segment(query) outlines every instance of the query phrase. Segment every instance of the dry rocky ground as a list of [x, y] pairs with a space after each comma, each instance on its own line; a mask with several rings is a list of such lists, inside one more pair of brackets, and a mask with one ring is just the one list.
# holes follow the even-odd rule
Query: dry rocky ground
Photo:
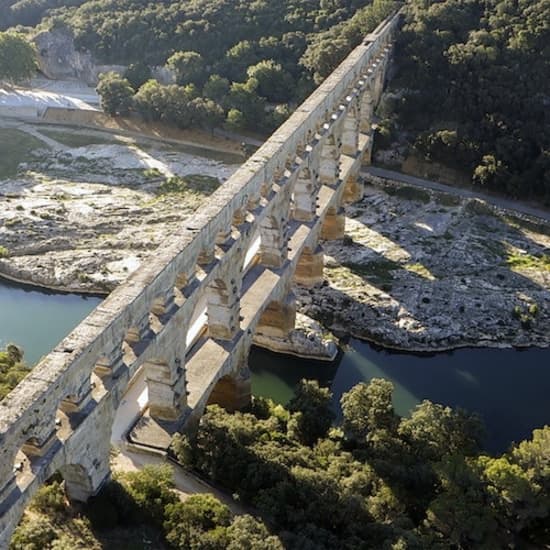
[[78, 291], [105, 291], [114, 288], [191, 213], [236, 169], [239, 157], [224, 154], [208, 158], [198, 156], [188, 149], [148, 141], [140, 142], [95, 131], [77, 131], [50, 127], [21, 125], [16, 128], [0, 128], [0, 137], [6, 149], [13, 143], [17, 143], [16, 157], [0, 165], [0, 272], [14, 279], [54, 288]]
[[[300, 312], [321, 322], [337, 333], [351, 334], [392, 347], [413, 350], [436, 350], [468, 345], [549, 345], [550, 333], [550, 227], [535, 225], [491, 211], [484, 203], [406, 187], [368, 187], [363, 201], [347, 208], [346, 237], [343, 242], [325, 243], [326, 281], [323, 286], [308, 290], [296, 288]], [[0, 144], [4, 149], [17, 146], [19, 153], [0, 158], [0, 274], [44, 286], [82, 292], [108, 291], [122, 281], [236, 168], [237, 157], [205, 158], [172, 145], [140, 141], [91, 130], [71, 130], [53, 127], [20, 125], [16, 128], [0, 128]], [[317, 343], [311, 323], [300, 331], [297, 348], [305, 350], [302, 340]]]
[[346, 236], [343, 242], [325, 243], [326, 281], [322, 287], [309, 290], [296, 289], [301, 311], [320, 321], [339, 334], [350, 334], [396, 348], [424, 351], [471, 345], [548, 345], [550, 341], [550, 227], [539, 226], [497, 214], [480, 201], [466, 200], [407, 187], [380, 188], [368, 186], [363, 201], [347, 208]]

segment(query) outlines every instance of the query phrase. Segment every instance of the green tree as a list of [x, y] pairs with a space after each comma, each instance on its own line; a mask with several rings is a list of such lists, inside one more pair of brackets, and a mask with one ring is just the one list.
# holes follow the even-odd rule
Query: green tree
[[357, 385], [342, 396], [341, 401], [343, 416], [343, 426], [345, 431], [351, 439], [361, 442], [378, 430], [385, 430], [392, 434], [397, 426], [398, 418], [394, 411], [392, 401], [393, 385], [389, 381], [382, 379], [372, 379], [368, 384], [362, 383]]
[[208, 494], [196, 494], [181, 502], [170, 504], [166, 507], [166, 515], [165, 528], [167, 540], [174, 548], [184, 550], [191, 548], [201, 549], [226, 548], [227, 537], [225, 528], [230, 524], [231, 514], [229, 508], [213, 496]]
[[188, 106], [191, 112], [191, 120], [193, 126], [211, 129], [221, 125], [225, 119], [223, 110], [217, 103], [210, 99], [196, 98], [190, 102]]
[[283, 546], [279, 538], [270, 534], [265, 525], [249, 515], [241, 515], [235, 517], [230, 525], [227, 529], [227, 550], [283, 550]]
[[296, 391], [295, 395], [288, 404], [288, 410], [293, 414], [289, 423], [289, 431], [302, 442], [307, 445], [315, 443], [319, 438], [324, 437], [330, 427], [334, 415], [330, 407], [332, 396], [328, 389], [320, 387], [317, 381], [309, 380], [301, 380]]
[[23, 362], [23, 351], [17, 346], [13, 344], [7, 344], [5, 351], [0, 351], [0, 400], [4, 398], [11, 390], [15, 388], [20, 381], [30, 372], [30, 368]]
[[233, 131], [238, 131], [243, 129], [246, 127], [246, 123], [245, 118], [242, 112], [237, 109], [233, 108], [228, 111], [226, 119], [226, 124], [227, 128]]
[[25, 36], [21, 34], [10, 32], [0, 32], [0, 81], [4, 81], [11, 84], [19, 82], [29, 78], [36, 72], [36, 52], [34, 46], [26, 40]]
[[100, 75], [99, 82], [96, 89], [101, 98], [101, 105], [104, 111], [111, 116], [128, 114], [132, 105], [132, 101], [134, 94], [134, 90], [127, 79], [121, 77], [114, 72], [109, 72]]
[[169, 465], [157, 466], [147, 465], [137, 472], [127, 472], [121, 477], [125, 488], [137, 508], [138, 512], [145, 521], [151, 522], [157, 525], [162, 525], [165, 515], [165, 508], [170, 504], [175, 504], [178, 500], [176, 494], [172, 491], [173, 485], [173, 476], [171, 467]]
[[177, 83], [181, 85], [194, 84], [200, 87], [203, 85], [207, 75], [203, 57], [198, 53], [194, 51], [178, 51], [167, 59], [166, 66], [175, 72]]
[[247, 68], [247, 77], [257, 80], [257, 90], [258, 94], [264, 97], [269, 101], [274, 102], [284, 102], [289, 100], [292, 96], [292, 91], [293, 83], [291, 75], [284, 70], [281, 65], [271, 60], [264, 60]]
[[226, 99], [229, 92], [230, 85], [229, 80], [220, 76], [216, 74], [212, 74], [208, 79], [203, 88], [203, 96], [212, 100], [220, 104]]
[[421, 404], [417, 405], [409, 418], [402, 418], [399, 427], [399, 434], [412, 446], [413, 450], [419, 457], [439, 460], [446, 454], [474, 455], [478, 453], [483, 435], [483, 430], [480, 418], [476, 415], [467, 413], [460, 409], [453, 409], [424, 400]]

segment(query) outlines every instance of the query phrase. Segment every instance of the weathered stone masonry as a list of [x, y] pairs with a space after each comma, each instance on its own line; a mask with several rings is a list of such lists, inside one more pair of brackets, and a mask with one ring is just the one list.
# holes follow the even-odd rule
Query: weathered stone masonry
[[[360, 199], [362, 191], [357, 179], [361, 163], [371, 161], [373, 110], [381, 94], [399, 16], [393, 16], [371, 33], [248, 161], [152, 256], [147, 263], [134, 273], [54, 349], [0, 405], [0, 549], [5, 547], [28, 501], [44, 481], [58, 470], [63, 475], [69, 497], [82, 501], [95, 492], [109, 475], [109, 448], [113, 417], [130, 380], [141, 367], [146, 370], [150, 416], [159, 419], [198, 418], [210, 400], [235, 409], [250, 399], [250, 378], [246, 359], [255, 334], [282, 337], [293, 328], [295, 308], [290, 290], [293, 282], [310, 286], [323, 280], [323, 260], [319, 239], [341, 239], [344, 231], [343, 202]], [[189, 331], [203, 307], [207, 313], [207, 329], [190, 342]], [[247, 256], [259, 239], [259, 248], [252, 258]]]

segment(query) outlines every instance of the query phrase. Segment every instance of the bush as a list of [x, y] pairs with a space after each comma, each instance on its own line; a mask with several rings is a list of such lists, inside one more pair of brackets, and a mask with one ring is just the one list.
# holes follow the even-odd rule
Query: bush
[[44, 550], [56, 539], [56, 534], [50, 522], [46, 518], [40, 517], [26, 520], [18, 526], [14, 533], [10, 542], [10, 550]]
[[167, 541], [177, 549], [186, 550], [190, 548], [217, 548], [221, 549], [226, 548], [226, 533], [225, 528], [230, 524], [231, 514], [229, 508], [213, 496], [209, 494], [198, 494], [190, 497], [183, 502], [168, 505], [165, 510], [166, 516], [165, 527]]
[[30, 507], [33, 510], [50, 516], [62, 513], [66, 510], [66, 497], [62, 486], [60, 482], [54, 482], [50, 484], [42, 486], [37, 492], [33, 498]]

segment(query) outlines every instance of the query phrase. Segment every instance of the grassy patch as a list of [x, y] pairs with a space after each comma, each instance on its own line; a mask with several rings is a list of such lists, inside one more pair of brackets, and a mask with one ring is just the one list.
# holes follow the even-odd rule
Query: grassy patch
[[48, 148], [44, 143], [33, 136], [15, 129], [2, 129], [0, 132], [0, 179], [5, 179], [13, 177], [17, 174], [19, 164], [28, 161], [31, 150]]
[[388, 195], [397, 197], [408, 200], [421, 202], [425, 204], [429, 203], [431, 199], [428, 192], [414, 187], [406, 186], [400, 187], [391, 187], [385, 188], [385, 191]]
[[64, 145], [75, 148], [93, 145], [116, 144], [122, 143], [114, 137], [107, 137], [109, 136], [102, 137], [97, 135], [80, 133], [66, 132], [61, 130], [47, 129], [49, 130], [40, 129], [40, 133]]
[[523, 254], [513, 250], [508, 252], [506, 259], [506, 262], [511, 269], [516, 270], [522, 270], [531, 269], [550, 272], [550, 255], [543, 254], [539, 255]]
[[160, 195], [192, 193], [198, 194], [208, 195], [214, 192], [219, 187], [220, 183], [217, 177], [198, 174], [192, 174], [182, 177], [176, 176], [168, 178], [158, 187], [157, 194]]

